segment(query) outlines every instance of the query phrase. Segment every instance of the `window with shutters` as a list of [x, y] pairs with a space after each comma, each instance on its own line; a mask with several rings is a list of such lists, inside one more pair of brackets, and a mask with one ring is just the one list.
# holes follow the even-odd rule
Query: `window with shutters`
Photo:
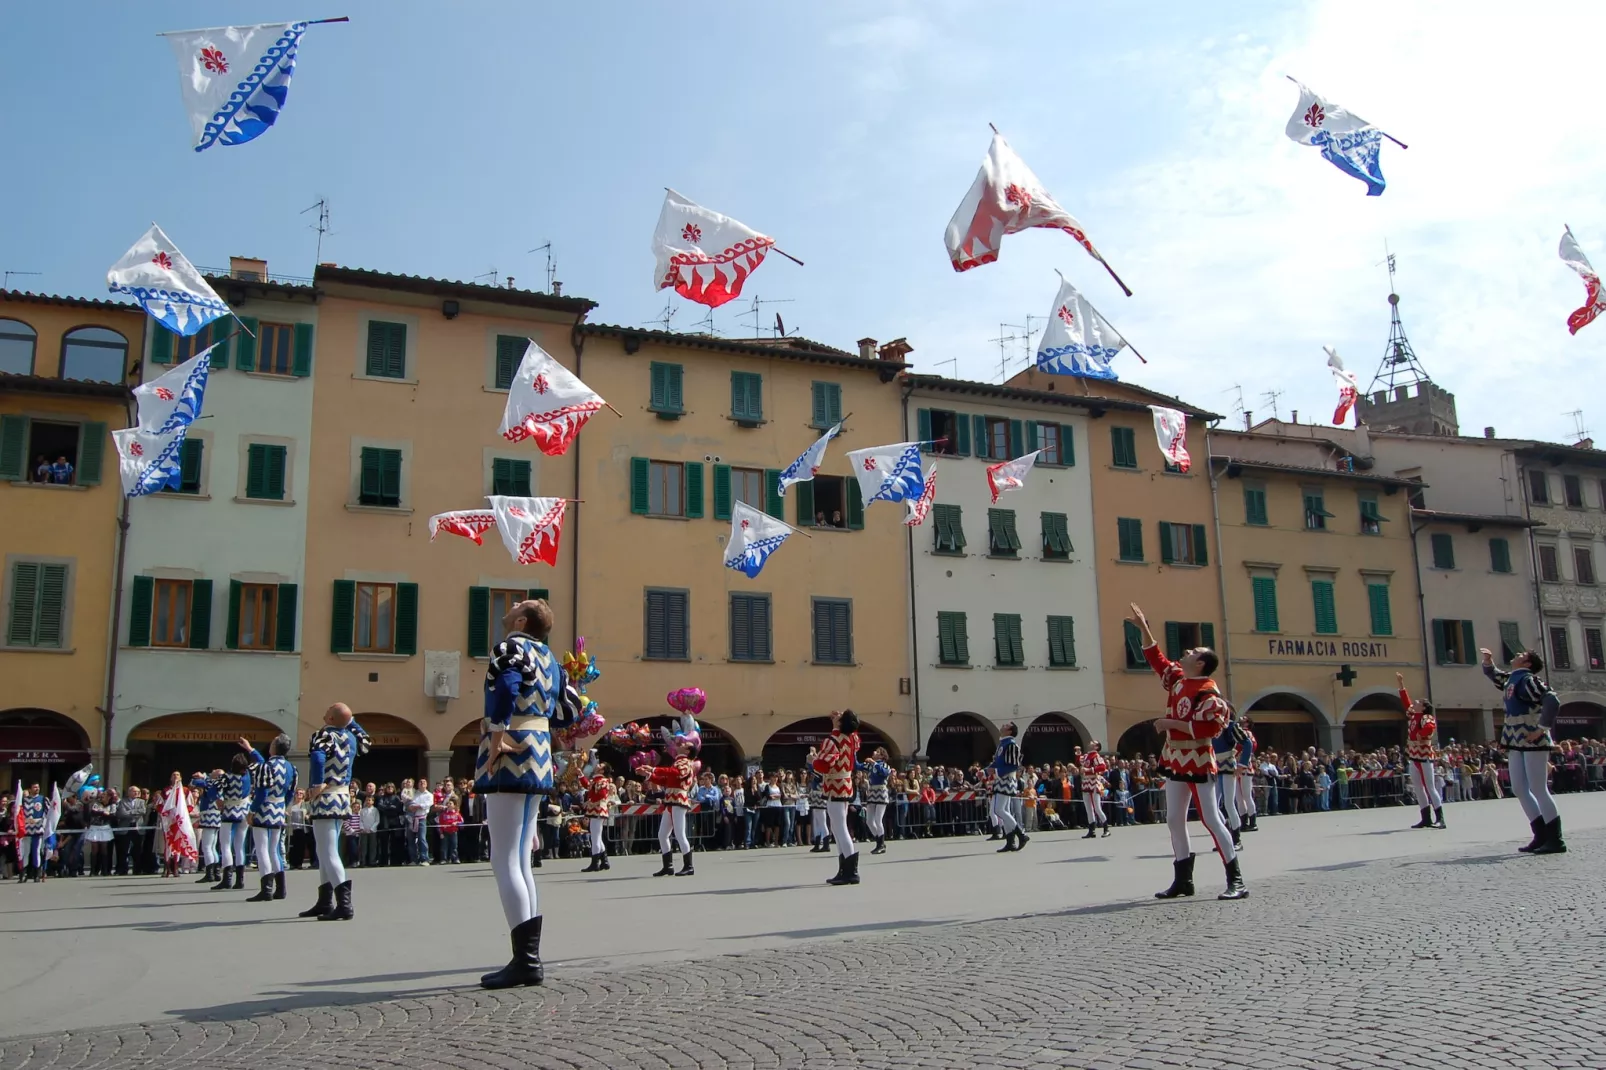
[[[844, 477], [816, 475], [813, 481], [814, 526], [844, 530], [852, 526], [850, 520], [848, 480]], [[852, 491], [859, 492], [857, 480], [852, 480]]]
[[1564, 504], [1569, 508], [1580, 509], [1584, 507], [1582, 484], [1579, 476], [1571, 474], [1563, 474]]
[[1311, 584], [1315, 630], [1315, 634], [1338, 634], [1338, 630], [1334, 581], [1328, 577], [1322, 579], [1312, 579]]
[[1474, 637], [1473, 622], [1453, 619], [1435, 619], [1431, 621], [1436, 662], [1440, 665], [1473, 665], [1478, 657]]
[[1527, 480], [1530, 502], [1537, 504], [1549, 504], [1550, 500], [1548, 490], [1548, 477], [1546, 472], [1536, 469], [1528, 469], [1527, 474]]
[[1213, 624], [1193, 622], [1165, 621], [1163, 628], [1163, 646], [1166, 657], [1174, 661], [1179, 659], [1187, 652], [1194, 649], [1213, 646]]
[[19, 375], [33, 375], [37, 343], [37, 331], [31, 326], [21, 321], [7, 318], [0, 318], [0, 374]]
[[764, 471], [760, 469], [733, 468], [730, 471], [731, 499], [733, 503], [744, 503], [761, 512], [766, 510], [766, 495]]
[[390, 583], [373, 583], [357, 582], [355, 586], [355, 625], [353, 648], [358, 653], [395, 653], [397, 585]]
[[1324, 493], [1321, 489], [1305, 489], [1303, 495], [1305, 526], [1306, 530], [1325, 531], [1328, 527], [1327, 521], [1335, 516], [1325, 508]]
[[[950, 411], [933, 409], [929, 411], [930, 435], [925, 439], [930, 445], [923, 447], [927, 452], [943, 455], [958, 456], [968, 454], [968, 449], [961, 449], [962, 444], [968, 446], [970, 436], [969, 417]], [[979, 452], [981, 447], [978, 443], [978, 456], [984, 456]]]
[[1040, 451], [1036, 464], [1062, 465], [1067, 463], [1061, 450], [1062, 426], [1056, 423], [1035, 422], [1036, 445], [1028, 442], [1029, 451], [1035, 449]]
[[1430, 537], [1432, 560], [1432, 568], [1448, 570], [1455, 568], [1454, 545], [1453, 536], [1447, 533], [1434, 533]]
[[1386, 583], [1367, 583], [1368, 600], [1371, 632], [1372, 636], [1392, 636], [1391, 610], [1389, 588]]
[[1491, 571], [1498, 573], [1511, 573], [1512, 569], [1509, 542], [1504, 538], [1496, 537], [1489, 540]]
[[1147, 670], [1149, 667], [1142, 653], [1143, 645], [1142, 631], [1132, 621], [1123, 621], [1123, 637], [1124, 665], [1127, 670]]
[[531, 341], [527, 337], [499, 335], [495, 337], [493, 384], [496, 390], [509, 390]]
[[104, 454], [110, 439], [105, 423], [71, 423], [35, 420], [23, 415], [0, 415], [0, 480], [60, 486], [83, 486], [99, 484]]
[[177, 487], [165, 486], [160, 493], [167, 494], [172, 493], [196, 496], [202, 494], [204, 466], [204, 442], [199, 436], [192, 434], [185, 438], [179, 451], [180, 465], [179, 482]]
[[769, 595], [761, 594], [733, 593], [729, 597], [729, 629], [730, 659], [734, 661], [761, 662], [772, 662], [771, 600]]
[[1047, 619], [1047, 634], [1049, 650], [1049, 666], [1056, 668], [1076, 667], [1074, 620], [1071, 616], [1057, 616], [1049, 615]]
[[943, 665], [965, 665], [969, 663], [968, 639], [966, 623], [966, 614], [962, 612], [940, 611], [938, 615], [938, 647], [939, 663]]
[[407, 324], [372, 320], [368, 324], [366, 347], [365, 371], [367, 376], [396, 379], [406, 379]]
[[1042, 556], [1044, 560], [1059, 561], [1069, 560], [1073, 549], [1068, 533], [1068, 519], [1065, 513], [1045, 512], [1041, 514], [1042, 534]]
[[683, 464], [656, 460], [649, 463], [648, 514], [660, 516], [685, 516], [685, 500], [684, 489], [685, 469]]
[[1587, 663], [1585, 667], [1592, 672], [1606, 671], [1606, 652], [1603, 652], [1603, 631], [1600, 626], [1584, 627], [1584, 633]]
[[1202, 566], [1208, 564], [1208, 553], [1204, 526], [1162, 521], [1158, 524], [1162, 563]]
[[287, 376], [292, 375], [295, 349], [295, 324], [261, 322], [258, 327], [257, 350], [254, 370], [259, 373]]
[[244, 497], [248, 499], [275, 501], [284, 501], [286, 496], [286, 475], [288, 451], [286, 446], [268, 443], [248, 443], [246, 450], [246, 480]]
[[1383, 523], [1387, 522], [1387, 518], [1382, 516], [1376, 494], [1362, 494], [1358, 499], [1360, 514], [1360, 532], [1365, 535], [1381, 535]]
[[65, 649], [68, 643], [67, 628], [71, 579], [69, 563], [32, 560], [14, 560], [10, 564], [5, 580], [5, 627], [3, 638], [5, 646], [42, 649]]
[[277, 644], [277, 611], [278, 584], [240, 583], [239, 588], [239, 607], [236, 619], [237, 637], [236, 650], [274, 650]]
[[963, 530], [961, 506], [956, 504], [934, 504], [932, 510], [934, 538], [933, 554], [963, 555], [966, 543]]
[[1255, 632], [1272, 633], [1280, 631], [1276, 591], [1276, 579], [1270, 576], [1253, 576], [1251, 580], [1253, 607], [1255, 623], [1254, 628]]
[[1129, 562], [1142, 562], [1144, 558], [1142, 527], [1142, 520], [1133, 518], [1118, 518], [1118, 548], [1119, 560]]
[[995, 665], [999, 667], [1024, 667], [1024, 653], [1020, 614], [994, 614]]
[[1540, 571], [1541, 579], [1546, 582], [1561, 582], [1561, 577], [1559, 562], [1559, 549], [1554, 545], [1546, 545], [1542, 544], [1537, 547], [1539, 558]]
[[1596, 580], [1592, 552], [1589, 548], [1574, 546], [1575, 582], [1582, 585], [1596, 585]]
[[689, 592], [682, 589], [648, 589], [645, 593], [645, 616], [644, 659], [689, 661]]
[[842, 420], [841, 386], [837, 382], [812, 382], [811, 427], [820, 430], [827, 430]]
[[759, 373], [731, 371], [731, 403], [730, 418], [741, 426], [756, 427], [763, 423], [762, 377]]
[[1570, 644], [1567, 628], [1563, 625], [1555, 625], [1548, 628], [1550, 651], [1550, 665], [1554, 670], [1567, 671], [1573, 668]]
[[[216, 345], [208, 364], [212, 368], [227, 367], [230, 336], [236, 328], [232, 317], [225, 316], [209, 323], [191, 336], [172, 335], [172, 364], [182, 363]], [[158, 326], [157, 331], [166, 330]]]
[[853, 665], [852, 619], [852, 600], [815, 597], [812, 603], [813, 662], [817, 664], [840, 665]]
[[1016, 558], [1021, 545], [1016, 528], [1015, 511], [1004, 509], [988, 509], [989, 556], [1011, 558]]
[[[1009, 432], [1009, 420], [1002, 418], [984, 416], [986, 457], [997, 460], [1006, 460], [1011, 458]], [[981, 448], [978, 444], [978, 456]]]
[[1509, 666], [1513, 658], [1526, 649], [1520, 638], [1520, 626], [1518, 622], [1506, 621], [1499, 621], [1498, 626], [1500, 637], [1500, 647], [1499, 654], [1500, 664]]
[[531, 593], [525, 589], [505, 589], [491, 588], [488, 592], [488, 619], [486, 627], [486, 634], [488, 641], [488, 650], [493, 649], [507, 637], [508, 630], [503, 622], [514, 606], [532, 597]]
[[498, 457], [492, 459], [492, 479], [491, 494], [503, 496], [528, 497], [532, 495], [532, 464], [529, 460]]
[[1112, 467], [1134, 469], [1138, 468], [1135, 432], [1132, 427], [1111, 427], [1112, 455]]
[[151, 645], [165, 647], [184, 647], [189, 646], [192, 586], [190, 580], [156, 579], [154, 583], [154, 596], [151, 629]]
[[1252, 526], [1268, 526], [1269, 522], [1266, 487], [1262, 484], [1245, 482], [1243, 487], [1245, 510], [1245, 524]]
[[679, 364], [652, 362], [649, 369], [650, 388], [649, 409], [661, 418], [674, 419], [684, 413], [683, 385], [683, 366]]
[[403, 450], [390, 448], [363, 447], [360, 452], [360, 464], [358, 504], [379, 507], [400, 507], [401, 501]]

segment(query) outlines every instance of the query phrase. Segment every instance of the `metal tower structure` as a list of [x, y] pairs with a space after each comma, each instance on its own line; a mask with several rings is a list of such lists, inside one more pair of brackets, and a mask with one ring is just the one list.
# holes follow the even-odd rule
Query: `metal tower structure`
[[1389, 304], [1391, 308], [1391, 323], [1389, 337], [1383, 358], [1368, 391], [1386, 389], [1392, 398], [1396, 389], [1432, 381], [1418, 360], [1404, 329], [1399, 312], [1399, 298], [1394, 285], [1396, 258], [1390, 253], [1386, 260], [1390, 282]]

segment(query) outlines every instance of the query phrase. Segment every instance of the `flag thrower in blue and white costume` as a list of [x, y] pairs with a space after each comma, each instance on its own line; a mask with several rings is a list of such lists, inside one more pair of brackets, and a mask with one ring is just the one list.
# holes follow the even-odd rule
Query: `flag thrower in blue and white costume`
[[877, 747], [869, 761], [859, 763], [858, 769], [866, 774], [867, 780], [864, 791], [866, 825], [876, 841], [876, 847], [871, 851], [871, 855], [886, 853], [883, 815], [889, 802], [889, 781], [893, 771], [887, 760], [888, 753], [885, 747]]
[[1048, 373], [1109, 380], [1119, 378], [1109, 364], [1122, 348], [1130, 348], [1130, 343], [1061, 275], [1059, 288], [1036, 354], [1037, 368]]
[[859, 483], [866, 506], [876, 501], [899, 502], [921, 499], [925, 488], [919, 442], [904, 442], [851, 451], [847, 455]]
[[999, 853], [1018, 851], [1030, 841], [1023, 828], [1022, 788], [1019, 772], [1022, 762], [1021, 748], [1017, 739], [1017, 726], [1012, 722], [1006, 722], [1001, 728], [1001, 736], [991, 768], [994, 773], [991, 802], [992, 815], [1005, 833], [1005, 846], [999, 849]]
[[220, 870], [218, 846], [221, 824], [221, 813], [219, 805], [219, 794], [220, 782], [201, 772], [196, 772], [192, 777], [190, 786], [198, 791], [195, 824], [199, 839], [200, 862], [204, 868], [201, 876], [195, 883], [213, 883], [220, 879]]
[[353, 811], [350, 787], [355, 759], [368, 752], [371, 742], [345, 703], [336, 703], [325, 711], [322, 727], [309, 740], [309, 782], [307, 812], [311, 821], [322, 880], [315, 905], [297, 916], [325, 920], [349, 920], [354, 917], [351, 880], [347, 877], [340, 853], [341, 828]]
[[232, 756], [229, 772], [213, 772], [218, 784], [220, 820], [220, 858], [223, 878], [211, 890], [243, 890], [246, 855], [245, 843], [248, 815], [248, 803], [253, 787], [249, 770], [249, 759], [245, 753], [236, 753]]
[[1380, 168], [1380, 143], [1386, 136], [1402, 148], [1407, 146], [1348, 111], [1321, 98], [1301, 83], [1290, 77], [1300, 91], [1300, 99], [1286, 127], [1287, 136], [1299, 144], [1320, 147], [1323, 157], [1342, 171], [1366, 184], [1368, 197], [1381, 195], [1387, 185]]
[[254, 789], [250, 804], [253, 840], [261, 884], [258, 894], [249, 898], [247, 903], [286, 898], [281, 847], [287, 820], [287, 808], [296, 791], [298, 774], [286, 757], [291, 747], [291, 738], [281, 733], [270, 743], [270, 755], [265, 758], [244, 738], [239, 741], [241, 748], [249, 754]]
[[840, 421], [821, 436], [790, 465], [781, 471], [778, 481], [778, 493], [783, 496], [791, 485], [801, 482], [812, 481], [822, 464], [830, 441], [842, 430]]
[[744, 502], [736, 502], [733, 507], [731, 532], [724, 554], [725, 567], [741, 572], [749, 578], [756, 578], [768, 559], [795, 530], [784, 522], [756, 509]]

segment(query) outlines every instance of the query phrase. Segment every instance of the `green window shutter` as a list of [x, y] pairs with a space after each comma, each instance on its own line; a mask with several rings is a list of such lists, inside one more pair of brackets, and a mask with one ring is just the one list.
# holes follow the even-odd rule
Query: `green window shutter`
[[[922, 408], [917, 410], [917, 438], [922, 444], [922, 452], [933, 452], [936, 447], [932, 444], [933, 436], [931, 413], [929, 409]], [[816, 394], [816, 412], [818, 413], [819, 398]], [[816, 416], [815, 427], [820, 426], [818, 416]], [[816, 384], [817, 391], [821, 384]]]
[[1025, 433], [1025, 447], [1023, 453], [1035, 452], [1039, 447], [1038, 425], [1037, 421], [1026, 421], [1024, 425]]
[[684, 411], [683, 395], [683, 366], [679, 364], [668, 365], [667, 382], [668, 390], [667, 394], [669, 406], [671, 410], [678, 413]]
[[1018, 458], [1027, 452], [1024, 447], [1024, 438], [1022, 421], [1015, 419], [1008, 421], [1009, 455], [1010, 459]]
[[406, 324], [376, 321], [369, 321], [366, 370], [369, 376], [397, 378], [405, 378]]
[[298, 609], [298, 585], [293, 583], [283, 583], [278, 585], [276, 595], [276, 607], [275, 650], [281, 652], [293, 652], [296, 648]]
[[150, 359], [153, 364], [166, 365], [173, 363], [174, 351], [174, 334], [153, 321], [151, 341]]
[[1114, 467], [1133, 468], [1137, 467], [1134, 429], [1122, 427], [1111, 427], [1112, 443], [1112, 463]]
[[1164, 642], [1166, 656], [1173, 660], [1180, 658], [1182, 651], [1180, 636], [1180, 622], [1166, 621], [1164, 625]]
[[1470, 620], [1461, 620], [1459, 624], [1461, 632], [1462, 648], [1462, 664], [1474, 664], [1478, 658], [1475, 637], [1474, 622]]
[[1433, 564], [1435, 568], [1446, 569], [1451, 569], [1455, 567], [1454, 560], [1453, 537], [1446, 533], [1431, 534], [1431, 541]]
[[536, 600], [549, 601], [549, 590], [545, 588], [531, 588], [526, 591], [527, 598], [531, 600]]
[[1511, 573], [1509, 542], [1503, 538], [1490, 538], [1491, 570], [1500, 573]]
[[532, 470], [532, 465], [529, 460], [517, 459], [512, 461], [510, 471], [512, 492], [513, 496], [527, 497], [531, 496]]
[[[9, 415], [0, 416], [0, 480], [19, 481], [27, 479], [29, 475], [27, 450], [29, 439], [30, 420], [27, 416]], [[80, 482], [82, 478], [81, 472], [83, 451], [80, 447]]]
[[1162, 563], [1170, 564], [1174, 561], [1171, 534], [1171, 523], [1160, 521], [1158, 525], [1158, 533], [1161, 559]]
[[246, 467], [247, 471], [245, 497], [254, 499], [265, 498], [266, 480], [267, 446], [260, 444], [248, 444]]
[[1021, 624], [1021, 617], [1017, 615], [1010, 615], [1008, 630], [1008, 637], [1010, 645], [1010, 652], [1015, 664], [1024, 665], [1023, 638]]
[[841, 398], [841, 386], [836, 383], [826, 383], [826, 408], [827, 426], [832, 426], [840, 422], [843, 418]]
[[1200, 622], [1200, 631], [1201, 645], [1215, 651], [1215, 636], [1213, 623], [1207, 622]]
[[154, 593], [154, 579], [148, 576], [136, 576], [132, 578], [128, 615], [129, 626], [127, 646], [132, 647], [148, 647], [150, 642]]
[[729, 642], [729, 657], [733, 660], [752, 660], [752, 642], [749, 597], [733, 593], [729, 597], [728, 620]]
[[967, 620], [964, 613], [956, 613], [953, 629], [956, 655], [960, 663], [969, 664]]
[[1024, 664], [1023, 647], [1020, 624], [1020, 616], [1013, 614], [994, 614], [994, 620], [996, 664], [1002, 666], [1020, 666]]
[[376, 504], [382, 492], [382, 464], [381, 455], [383, 451], [369, 447], [362, 447], [360, 455], [359, 501], [368, 504]]
[[1333, 582], [1329, 581], [1312, 581], [1312, 590], [1315, 630], [1319, 634], [1337, 634], [1336, 607]]
[[1441, 619], [1432, 619], [1431, 624], [1436, 664], [1446, 664], [1449, 660], [1448, 643], [1446, 637], [1446, 624], [1456, 622], [1447, 622]]
[[1501, 640], [1500, 663], [1507, 666], [1513, 657], [1524, 649], [1520, 639], [1519, 625], [1515, 622], [1503, 621], [1498, 623]]
[[631, 457], [630, 462], [630, 510], [633, 514], [644, 515], [648, 513], [650, 501], [650, 460], [644, 457]]
[[971, 456], [971, 424], [969, 420], [957, 415], [952, 422], [957, 429], [957, 438], [956, 449], [959, 456]]
[[213, 584], [210, 579], [195, 579], [191, 585], [190, 630], [189, 647], [193, 649], [210, 649], [210, 627], [212, 614]]
[[32, 562], [17, 562], [12, 567], [10, 617], [6, 638], [7, 645], [15, 646], [32, 646], [36, 644], [40, 577], [41, 566]]
[[954, 645], [952, 615], [945, 612], [938, 612], [939, 644], [939, 663], [954, 663], [957, 659], [956, 649]]
[[673, 414], [683, 413], [683, 367], [678, 364], [653, 362], [650, 367], [650, 409], [659, 412]]
[[700, 462], [687, 462], [684, 466], [684, 488], [685, 494], [684, 515], [690, 518], [702, 518], [704, 514], [704, 464]]
[[1209, 561], [1205, 526], [1201, 524], [1192, 525], [1193, 535], [1193, 546], [1195, 558], [1193, 563], [1202, 566], [1208, 565]]
[[812, 481], [806, 481], [792, 485], [790, 489], [795, 498], [796, 518], [796, 527], [815, 527], [814, 510], [814, 497]]
[[[244, 330], [234, 339], [236, 367], [240, 371], [251, 372], [255, 370], [256, 357], [258, 349], [258, 339], [252, 336], [259, 333], [259, 320], [252, 317], [242, 317], [239, 321]], [[215, 349], [212, 364], [214, 368], [227, 366], [227, 353], [223, 353], [223, 360], [220, 365]]]
[[713, 468], [713, 501], [714, 519], [719, 520], [730, 520], [733, 508], [731, 484], [731, 470], [729, 465], [715, 464]]
[[1142, 634], [1139, 628], [1130, 621], [1123, 621], [1123, 632], [1127, 663], [1129, 667], [1141, 666], [1146, 663], [1142, 653], [1143, 647]]
[[1255, 617], [1255, 630], [1259, 632], [1276, 632], [1280, 630], [1278, 617], [1276, 597], [1276, 580], [1270, 577], [1258, 576], [1252, 578], [1252, 586]]
[[416, 655], [419, 605], [419, 594], [418, 585], [414, 583], [397, 583], [396, 588], [395, 627], [395, 639], [394, 650], [396, 654], [409, 655]]
[[1266, 492], [1263, 488], [1245, 486], [1244, 490], [1245, 506], [1245, 523], [1250, 525], [1263, 526], [1268, 524]]
[[734, 371], [731, 374], [731, 414], [733, 419], [742, 422], [759, 422], [763, 419], [762, 396], [762, 376], [757, 373]]
[[1041, 516], [1043, 535], [1044, 556], [1057, 557], [1067, 557], [1072, 549], [1068, 534], [1068, 524], [1067, 517], [1064, 513], [1043, 512]]
[[527, 460], [508, 458], [493, 458], [493, 484], [492, 493], [496, 495], [526, 497], [531, 494], [531, 463]]
[[337, 580], [333, 582], [333, 600], [331, 616], [331, 630], [330, 648], [333, 653], [352, 652], [354, 645], [355, 613], [355, 581]]
[[469, 657], [487, 657], [489, 653], [490, 629], [490, 591], [489, 587], [471, 586], [468, 591], [468, 626], [467, 647]]
[[287, 448], [279, 445], [270, 445], [265, 447], [266, 462], [265, 467], [265, 497], [271, 500], [284, 500], [287, 457]]
[[529, 339], [516, 336], [497, 335], [496, 339], [495, 360], [495, 389], [509, 389], [524, 355], [529, 345]]
[[35, 645], [41, 648], [60, 648], [64, 645], [65, 637], [67, 566], [46, 564], [39, 567], [38, 609]]
[[103, 479], [103, 469], [104, 449], [108, 436], [107, 424], [100, 422], [87, 422], [81, 425], [81, 432], [78, 459], [75, 474], [76, 483], [83, 486], [98, 485]]
[[[984, 459], [1004, 459], [991, 457], [991, 445], [985, 416], [978, 415], [971, 418], [975, 448], [975, 456]], [[958, 419], [965, 419], [962, 415]]]
[[310, 377], [312, 368], [314, 333], [313, 324], [297, 323], [293, 331], [293, 347], [292, 374], [297, 377]]
[[1062, 424], [1059, 428], [1059, 446], [1061, 454], [1061, 464], [1068, 466], [1075, 466], [1075, 450], [1073, 426], [1068, 424]]
[[1142, 561], [1144, 557], [1141, 520], [1133, 518], [1118, 518], [1119, 554], [1120, 559], [1126, 561]]
[[225, 649], [234, 650], [239, 649], [239, 623], [243, 592], [243, 585], [240, 581], [229, 580], [227, 617], [225, 632]]
[[1380, 636], [1392, 635], [1391, 614], [1389, 600], [1389, 587], [1385, 584], [1368, 584], [1368, 595], [1372, 634]]
[[784, 499], [779, 490], [779, 481], [782, 470], [772, 469], [765, 469], [764, 474], [766, 493], [766, 511], [770, 516], [784, 520]]
[[1049, 616], [1047, 619], [1050, 656], [1050, 665], [1057, 667], [1073, 667], [1076, 663], [1074, 627], [1074, 619], [1067, 616]]
[[186, 437], [182, 444], [181, 451], [180, 480], [179, 493], [198, 494], [201, 489], [204, 443], [196, 438]]
[[401, 495], [402, 469], [402, 452], [398, 450], [383, 450], [383, 476], [382, 485], [385, 504], [399, 504]]
[[1017, 552], [1021, 547], [1016, 524], [1016, 514], [1014, 510], [1002, 510], [1002, 524], [1005, 543], [1012, 552]]
[[851, 530], [862, 530], [864, 526], [864, 505], [862, 497], [862, 491], [857, 479], [850, 479], [846, 481], [847, 491], [847, 502], [846, 517], [847, 527]]
[[943, 553], [957, 553], [963, 550], [965, 543], [963, 534], [960, 507], [955, 505], [938, 504], [933, 506], [934, 530], [934, 552]]
[[[820, 382], [813, 382], [811, 392], [811, 426], [822, 430], [834, 425], [832, 398], [834, 392], [839, 400], [839, 388], [835, 384]], [[929, 438], [929, 410], [919, 410], [925, 421], [926, 432], [921, 438]]]

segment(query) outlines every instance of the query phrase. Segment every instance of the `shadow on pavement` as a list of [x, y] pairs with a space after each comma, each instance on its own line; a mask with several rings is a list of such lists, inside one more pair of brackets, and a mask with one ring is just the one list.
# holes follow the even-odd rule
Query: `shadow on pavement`
[[656, 899], [694, 895], [700, 896], [709, 895], [740, 895], [770, 893], [775, 891], [814, 888], [817, 884], [778, 885], [744, 888], [720, 889], [704, 889], [692, 888], [679, 892], [668, 891], [659, 893], [640, 895], [612, 897], [617, 900]]
[[1429, 859], [1401, 862], [1401, 866], [1453, 866], [1494, 865], [1521, 861], [1522, 857], [1517, 853], [1507, 854]]
[[714, 937], [719, 940], [749, 940], [766, 937], [777, 937], [804, 940], [848, 934], [931, 927], [953, 924], [954, 918], [938, 919], [909, 919], [880, 923], [868, 923], [786, 931], [760, 932], [736, 935]]
[[1092, 856], [1080, 856], [1056, 859], [1049, 860], [1048, 864], [1082, 863], [1093, 862], [1104, 862], [1109, 861], [1109, 856], [1094, 855]]
[[1289, 872], [1334, 872], [1365, 867], [1373, 863], [1368, 860], [1356, 860], [1333, 864], [1295, 868]]
[[[436, 997], [447, 989], [437, 985], [422, 988], [377, 992], [347, 992], [320, 990], [292, 993], [278, 993], [261, 999], [241, 1001], [209, 1007], [173, 1009], [165, 1012], [185, 1022], [224, 1022], [304, 1009], [328, 1009], [377, 1003], [401, 999]], [[449, 971], [455, 974], [464, 974], [470, 971]]]
[[295, 923], [302, 920], [294, 917], [260, 917], [213, 921], [136, 923], [132, 924], [84, 925], [55, 928], [40, 928], [30, 927], [25, 930], [0, 930], [4, 932], [56, 933], [101, 930], [130, 930], [154, 933], [168, 933], [216, 928], [230, 928], [274, 924]]

